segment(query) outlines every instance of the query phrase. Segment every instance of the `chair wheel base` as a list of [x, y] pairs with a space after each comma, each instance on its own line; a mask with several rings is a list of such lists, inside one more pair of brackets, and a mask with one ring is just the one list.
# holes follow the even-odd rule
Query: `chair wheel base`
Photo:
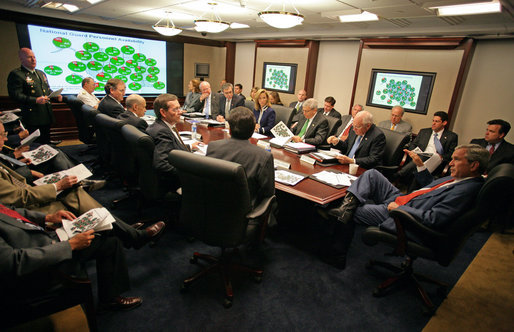
[[227, 309], [231, 307], [232, 307], [233, 302], [232, 298], [228, 298], [228, 297], [224, 299], [223, 306]]
[[189, 290], [189, 284], [183, 283], [180, 288], [180, 293], [187, 293]]

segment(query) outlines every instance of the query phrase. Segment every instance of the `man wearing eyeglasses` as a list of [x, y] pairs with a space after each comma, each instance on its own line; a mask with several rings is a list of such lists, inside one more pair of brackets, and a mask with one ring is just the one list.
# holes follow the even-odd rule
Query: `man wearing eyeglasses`
[[328, 143], [332, 144], [335, 148], [340, 150], [343, 155], [338, 157], [338, 161], [342, 164], [356, 164], [366, 169], [370, 169], [382, 164], [384, 149], [386, 141], [383, 132], [373, 124], [373, 119], [372, 114], [366, 111], [360, 111], [355, 117], [353, 123], [353, 129], [349, 134], [348, 139], [344, 141], [333, 135], [327, 139]]
[[102, 113], [110, 116], [116, 119], [121, 113], [125, 112], [125, 108], [123, 107], [121, 103], [124, 97], [126, 88], [125, 84], [122, 80], [113, 78], [115, 79], [109, 79], [104, 87], [106, 95], [101, 101], [98, 107], [98, 111]]

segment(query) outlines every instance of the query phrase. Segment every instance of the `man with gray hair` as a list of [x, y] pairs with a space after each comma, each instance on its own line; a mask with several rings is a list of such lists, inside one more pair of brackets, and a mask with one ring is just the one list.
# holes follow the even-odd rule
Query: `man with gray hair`
[[390, 120], [381, 121], [377, 127], [388, 129], [394, 131], [405, 133], [412, 133], [412, 126], [407, 122], [402, 119], [404, 112], [404, 108], [398, 105], [391, 108], [391, 116]]
[[426, 226], [436, 230], [444, 227], [462, 213], [471, 207], [484, 181], [482, 175], [487, 168], [489, 155], [487, 150], [477, 144], [469, 144], [456, 147], [450, 163], [451, 175], [434, 181], [432, 176], [419, 156], [413, 151], [403, 150], [410, 155], [417, 168], [416, 179], [424, 188], [403, 196], [400, 191], [389, 182], [382, 174], [375, 170], [368, 170], [363, 174], [348, 188], [347, 193], [340, 207], [320, 212], [324, 217], [332, 220], [334, 227], [329, 250], [330, 254], [323, 257], [326, 262], [340, 269], [344, 269], [346, 262], [346, 255], [352, 240], [355, 222], [367, 225], [373, 225], [392, 232], [396, 232], [395, 224], [388, 212], [394, 209], [400, 209], [409, 213]]
[[82, 80], [82, 88], [77, 95], [77, 99], [81, 100], [83, 103], [97, 109], [100, 102], [100, 101], [93, 93], [96, 87], [95, 83], [93, 78], [89, 77], [87, 77]]
[[141, 131], [145, 132], [148, 125], [146, 121], [141, 118], [145, 115], [146, 109], [146, 100], [141, 96], [137, 94], [133, 94], [126, 97], [126, 102], [127, 110], [124, 112], [118, 115], [118, 119], [122, 120], [128, 124], [132, 125]]
[[238, 95], [234, 95], [233, 86], [231, 83], [224, 83], [222, 86], [222, 94], [220, 98], [220, 115], [217, 116], [217, 121], [224, 122], [228, 116], [231, 110], [239, 106], [244, 106], [244, 98]]
[[311, 98], [303, 102], [302, 108], [303, 114], [299, 119], [297, 125], [292, 128], [292, 131], [295, 136], [291, 137], [293, 142], [304, 142], [316, 146], [322, 144], [325, 140], [328, 133], [328, 122], [322, 113], [317, 113], [318, 104], [317, 99]]
[[382, 160], [386, 141], [383, 132], [374, 125], [372, 114], [367, 111], [360, 111], [355, 117], [353, 123], [353, 129], [350, 133], [347, 140], [343, 141], [335, 136], [331, 136], [326, 140], [336, 148], [340, 150], [343, 155], [338, 157], [338, 161], [342, 164], [356, 164], [366, 169], [370, 169], [382, 164]]
[[117, 119], [117, 116], [125, 111], [125, 110], [121, 103], [124, 97], [126, 88], [125, 83], [119, 79], [113, 78], [108, 80], [104, 88], [106, 95], [101, 101], [98, 107], [98, 111], [102, 113], [110, 116]]
[[201, 106], [200, 111], [204, 114], [206, 118], [216, 119], [218, 115], [221, 115], [220, 108], [220, 98], [218, 93], [212, 93], [210, 83], [206, 81], [200, 82], [200, 90], [201, 94], [200, 98]]

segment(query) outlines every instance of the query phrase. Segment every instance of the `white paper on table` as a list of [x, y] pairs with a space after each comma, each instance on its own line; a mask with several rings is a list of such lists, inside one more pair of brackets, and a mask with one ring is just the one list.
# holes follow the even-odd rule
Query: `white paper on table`
[[47, 161], [51, 159], [57, 155], [58, 151], [48, 145], [41, 145], [36, 149], [22, 153], [23, 157], [30, 159], [33, 165], [37, 165]]
[[424, 164], [427, 168], [430, 173], [431, 173], [441, 164], [442, 160], [438, 153], [434, 153], [430, 158], [424, 161]]
[[148, 125], [150, 125], [154, 123], [156, 119], [156, 117], [152, 115], [143, 115], [145, 116], [141, 117], [145, 122], [147, 122]]
[[290, 129], [282, 122], [284, 121], [280, 121], [279, 123], [274, 126], [271, 130], [271, 132], [274, 136], [275, 138], [282, 137], [290, 137], [294, 136]]
[[269, 141], [271, 145], [272, 144], [277, 145], [282, 147], [286, 144], [290, 142], [292, 138], [292, 136], [290, 137], [275, 137], [273, 138]]
[[20, 146], [28, 145], [30, 144], [40, 136], [40, 130], [38, 129], [32, 133], [27, 137], [20, 142]]
[[205, 156], [207, 152], [208, 145], [206, 144], [199, 144], [197, 148], [198, 148], [198, 150], [194, 152], [194, 153]]
[[61, 95], [61, 93], [63, 90], [63, 88], [61, 88], [57, 90], [52, 92], [48, 97], [51, 98], [55, 98]]
[[112, 229], [112, 223], [116, 221], [107, 209], [102, 207], [103, 208], [96, 208], [88, 211], [77, 218], [71, 221], [67, 220], [63, 220], [61, 228], [56, 229], [56, 232], [60, 240], [63, 241], [67, 240], [80, 233], [82, 233], [92, 229], [96, 231], [100, 231]]
[[351, 185], [351, 181], [356, 179], [356, 177], [345, 173], [338, 173], [326, 171], [321, 171], [323, 172], [316, 173], [311, 175], [322, 181], [330, 184], [338, 186], [340, 185], [345, 186], [349, 186]]
[[329, 150], [318, 150], [318, 152], [321, 152], [326, 154], [332, 157], [344, 156], [340, 153], [341, 151], [337, 149], [332, 148]]
[[206, 124], [221, 125], [225, 123], [221, 122], [211, 119], [204, 119], [200, 121], [200, 124]]
[[264, 135], [254, 132], [252, 135], [252, 138], [257, 139], [261, 139], [268, 138], [266, 137], [268, 136]]
[[36, 186], [55, 183], [61, 179], [66, 176], [73, 176], [71, 175], [77, 176], [78, 183], [79, 182], [91, 176], [92, 174], [82, 163], [76, 166], [66, 170], [49, 174], [45, 176], [34, 181], [33, 182]]
[[306, 177], [286, 170], [278, 169], [280, 170], [275, 170], [275, 181], [289, 185], [293, 186], [305, 178]]
[[290, 142], [285, 145], [293, 148], [301, 150], [302, 149], [306, 149], [313, 148], [314, 146], [310, 144], [302, 142], [298, 142], [294, 143], [295, 142]]

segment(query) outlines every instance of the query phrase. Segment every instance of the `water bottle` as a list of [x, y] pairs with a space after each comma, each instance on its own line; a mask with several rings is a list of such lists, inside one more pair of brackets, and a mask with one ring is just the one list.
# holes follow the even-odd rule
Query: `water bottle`
[[192, 139], [197, 139], [197, 123], [198, 122], [194, 121], [192, 123], [192, 129], [191, 127], [192, 135]]

